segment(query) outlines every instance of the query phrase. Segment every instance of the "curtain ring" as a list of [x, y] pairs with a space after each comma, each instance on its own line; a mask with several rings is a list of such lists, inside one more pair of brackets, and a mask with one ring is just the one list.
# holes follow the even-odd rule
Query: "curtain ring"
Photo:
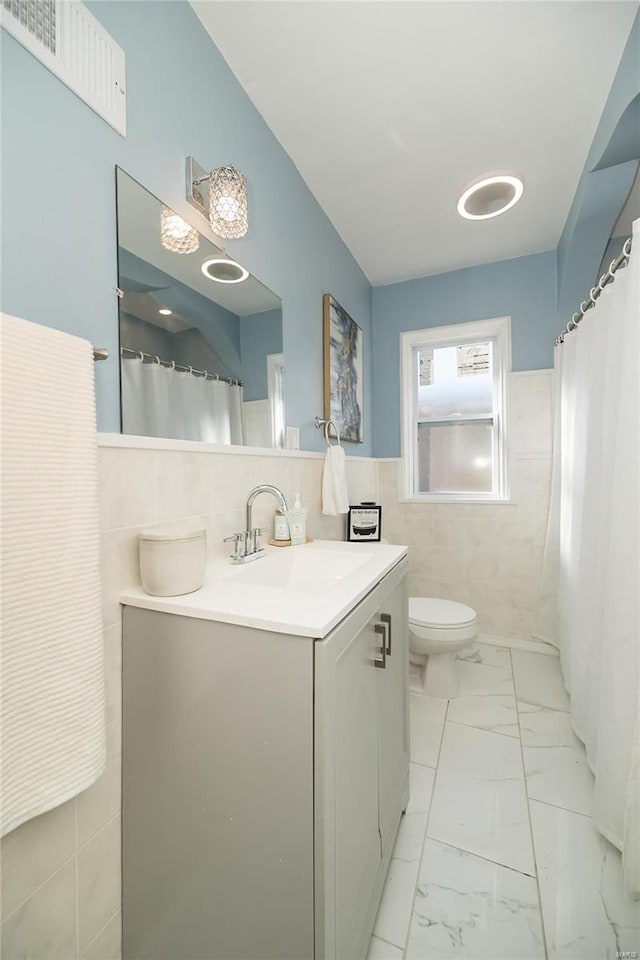
[[586, 301], [583, 301], [580, 305], [580, 313], [583, 317], [584, 315], [591, 304]]
[[161, 364], [160, 360], [158, 356], [156, 356], [153, 358], [156, 364], [157, 363], [158, 365], [162, 365]]
[[598, 286], [601, 292], [603, 291], [608, 282], [608, 274], [606, 273], [601, 276]]
[[632, 247], [632, 237], [629, 237], [625, 242], [623, 249], [623, 253], [627, 259], [630, 255]]
[[594, 286], [596, 287], [591, 288], [589, 296], [592, 304], [595, 305], [597, 300], [598, 292], [598, 286]]
[[615, 275], [615, 270], [613, 269], [616, 262], [615, 258], [611, 262], [608, 269], [608, 276], [613, 279]]

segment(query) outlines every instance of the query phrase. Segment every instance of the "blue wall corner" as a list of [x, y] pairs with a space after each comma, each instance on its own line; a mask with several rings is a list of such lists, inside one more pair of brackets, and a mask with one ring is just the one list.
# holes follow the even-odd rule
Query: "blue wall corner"
[[598, 279], [598, 270], [614, 225], [623, 207], [632, 184], [640, 157], [639, 95], [640, 91], [640, 11], [636, 16], [594, 137], [557, 249], [558, 275], [558, 307], [562, 313], [571, 315]]

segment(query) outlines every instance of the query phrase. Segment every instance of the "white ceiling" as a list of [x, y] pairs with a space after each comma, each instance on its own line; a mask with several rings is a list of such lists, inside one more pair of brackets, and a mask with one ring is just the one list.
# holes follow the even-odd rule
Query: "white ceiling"
[[[561, 232], [636, 11], [636, 2], [546, 2], [419, 0], [339, 0], [192, 0], [193, 7], [238, 79], [296, 166], [372, 283], [381, 284], [555, 248]], [[478, 222], [462, 220], [456, 213], [456, 197], [468, 181], [484, 173], [509, 170], [521, 174], [526, 182], [523, 200], [502, 217]]]

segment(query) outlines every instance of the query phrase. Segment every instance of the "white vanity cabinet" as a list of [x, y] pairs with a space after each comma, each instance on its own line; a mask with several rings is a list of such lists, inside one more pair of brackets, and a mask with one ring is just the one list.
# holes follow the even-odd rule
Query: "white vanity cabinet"
[[400, 818], [408, 800], [408, 683], [406, 558], [401, 558], [322, 639], [125, 605], [123, 629], [123, 959], [133, 960], [364, 960]]
[[343, 960], [366, 957], [368, 943], [400, 818], [408, 799], [409, 742], [408, 731], [408, 639], [406, 582], [403, 563], [324, 640], [315, 643], [315, 774], [316, 936], [316, 958]]

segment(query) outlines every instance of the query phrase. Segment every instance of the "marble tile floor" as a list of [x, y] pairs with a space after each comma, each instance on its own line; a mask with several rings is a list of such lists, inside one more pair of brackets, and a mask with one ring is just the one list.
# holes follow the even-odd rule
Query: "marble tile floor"
[[411, 800], [398, 835], [369, 950], [369, 960], [430, 960], [462, 957], [471, 960], [614, 960], [624, 954], [640, 956], [640, 901], [631, 901], [624, 892], [620, 853], [598, 834], [591, 819], [593, 780], [582, 745], [573, 732], [557, 657], [483, 644], [468, 659], [458, 661], [462, 686], [459, 697], [449, 702], [424, 697], [413, 675], [410, 710], [411, 728]]

